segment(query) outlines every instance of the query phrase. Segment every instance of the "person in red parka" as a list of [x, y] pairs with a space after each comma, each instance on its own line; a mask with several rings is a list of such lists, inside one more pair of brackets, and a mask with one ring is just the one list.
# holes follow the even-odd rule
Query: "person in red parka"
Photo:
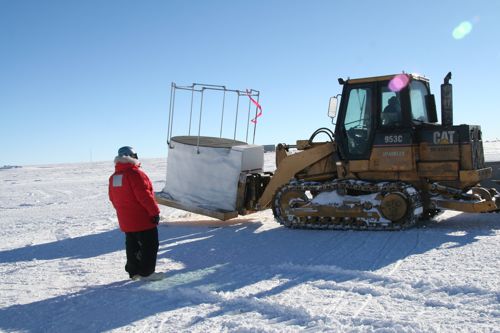
[[115, 171], [109, 179], [109, 199], [116, 210], [120, 228], [125, 234], [125, 239], [127, 262], [125, 268], [131, 278], [135, 280], [145, 277], [153, 278], [160, 273], [155, 273], [157, 253], [159, 246], [157, 224], [158, 226], [160, 210], [155, 200], [152, 183], [146, 174], [141, 170], [137, 155], [133, 148], [128, 145], [119, 149], [115, 161]]

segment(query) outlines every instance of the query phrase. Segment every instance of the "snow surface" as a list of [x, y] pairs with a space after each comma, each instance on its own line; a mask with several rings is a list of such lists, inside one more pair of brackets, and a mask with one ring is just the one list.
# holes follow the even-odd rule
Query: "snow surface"
[[[500, 240], [500, 214], [462, 214], [449, 211], [422, 227], [400, 232], [366, 232], [319, 230], [290, 230], [275, 223], [269, 210], [233, 220], [222, 222], [162, 206], [162, 221], [159, 227], [160, 245], [157, 270], [166, 272], [166, 279], [155, 282], [130, 281], [123, 269], [125, 263], [124, 236], [117, 228], [116, 215], [107, 198], [107, 180], [113, 169], [113, 162], [36, 166], [0, 170], [0, 330], [30, 332], [382, 332], [500, 332], [499, 250]], [[158, 192], [164, 187], [166, 164], [164, 159], [143, 160], [143, 168], [150, 176]], [[272, 168], [274, 155], [266, 153], [266, 168]]]

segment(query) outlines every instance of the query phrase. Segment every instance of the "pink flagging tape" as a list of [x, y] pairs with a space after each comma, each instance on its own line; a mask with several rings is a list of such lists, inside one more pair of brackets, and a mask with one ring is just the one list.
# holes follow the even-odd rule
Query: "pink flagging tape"
[[250, 121], [255, 124], [257, 123], [257, 117], [258, 119], [261, 115], [262, 117], [262, 108], [260, 104], [254, 99], [251, 96], [251, 91], [247, 89], [246, 91], [247, 95], [252, 103], [256, 106], [259, 111], [255, 117], [255, 118]]

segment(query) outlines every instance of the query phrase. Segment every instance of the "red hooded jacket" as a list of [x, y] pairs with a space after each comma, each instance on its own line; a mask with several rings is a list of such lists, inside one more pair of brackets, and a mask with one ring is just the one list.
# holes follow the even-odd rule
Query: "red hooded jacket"
[[137, 160], [130, 157], [117, 157], [115, 160], [115, 172], [109, 179], [109, 198], [116, 210], [120, 227], [123, 232], [135, 232], [148, 230], [157, 227], [152, 221], [153, 217], [160, 214], [159, 208], [155, 200], [153, 188], [151, 181], [143, 171], [139, 169], [140, 165]]

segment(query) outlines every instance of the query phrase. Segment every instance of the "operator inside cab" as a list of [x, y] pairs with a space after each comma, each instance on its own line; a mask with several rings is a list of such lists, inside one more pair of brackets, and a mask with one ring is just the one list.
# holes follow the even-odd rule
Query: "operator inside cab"
[[396, 126], [400, 126], [402, 121], [401, 106], [399, 98], [396, 96], [391, 96], [388, 101], [388, 105], [386, 106], [381, 114], [382, 125], [389, 127]]

